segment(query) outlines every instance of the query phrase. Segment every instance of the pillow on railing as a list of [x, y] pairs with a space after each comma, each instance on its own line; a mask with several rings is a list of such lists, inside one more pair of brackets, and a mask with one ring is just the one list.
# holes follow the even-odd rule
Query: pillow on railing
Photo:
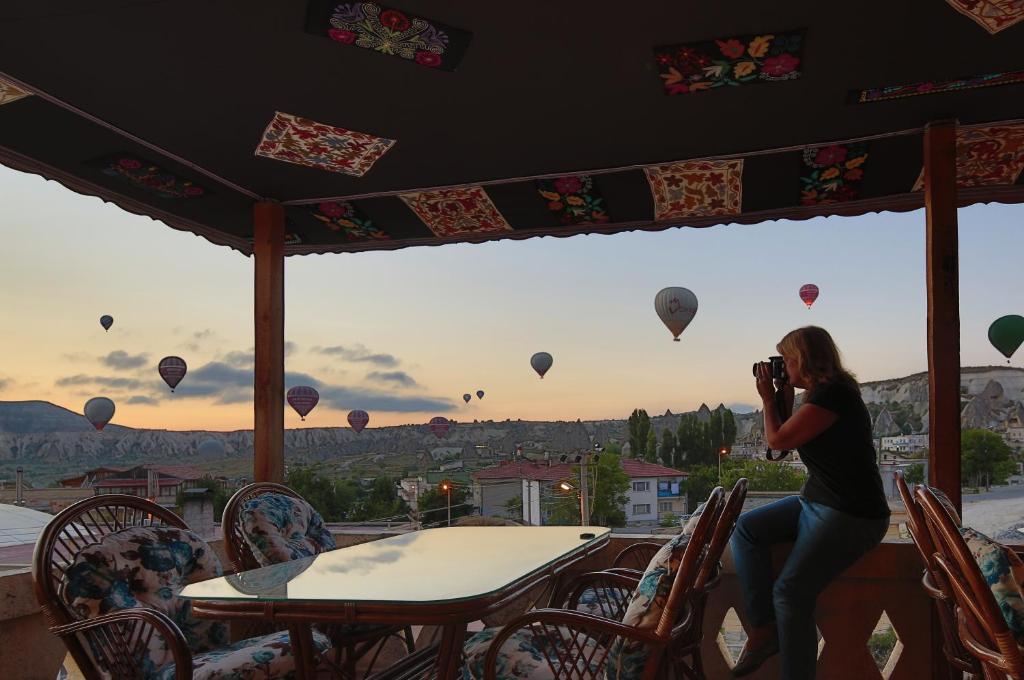
[[305, 501], [284, 494], [266, 493], [246, 502], [241, 511], [239, 519], [243, 536], [259, 563], [263, 566], [285, 562], [335, 549], [336, 545], [321, 516]]
[[[147, 527], [137, 526], [109, 534], [78, 552], [64, 575], [59, 595], [80, 618], [91, 618], [115, 611], [135, 607], [145, 607], [157, 610], [169, 616], [183, 633], [193, 653], [205, 652], [228, 643], [228, 630], [224, 622], [194, 618], [190, 601], [177, 597], [186, 584], [221, 576], [222, 572], [219, 560], [203, 539], [191, 531], [172, 527]], [[161, 636], [154, 636], [149, 645], [149, 660], [155, 669], [173, 661], [173, 656]]]
[[961, 528], [960, 532], [963, 537], [991, 591], [1010, 631], [1019, 643], [1024, 643], [1024, 597], [1022, 597], [1021, 586], [1024, 581], [1024, 562], [1011, 550], [972, 528]]
[[[629, 602], [622, 623], [642, 629], [655, 629], [665, 608], [672, 585], [691, 535], [704, 508], [703, 502], [695, 511], [680, 533], [661, 547], [651, 560]], [[641, 677], [648, 654], [646, 646], [641, 643], [620, 638], [615, 639], [610, 648], [605, 676], [609, 680], [635, 680]]]

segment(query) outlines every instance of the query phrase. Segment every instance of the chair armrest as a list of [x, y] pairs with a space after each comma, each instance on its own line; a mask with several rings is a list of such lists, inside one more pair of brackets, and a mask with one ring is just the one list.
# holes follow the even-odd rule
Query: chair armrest
[[556, 601], [561, 603], [561, 609], [576, 610], [582, 596], [587, 591], [593, 591], [600, 616], [617, 621], [621, 620], [630, 599], [639, 584], [639, 578], [609, 571], [585, 572], [567, 585], [568, 594]]
[[644, 572], [640, 570], [622, 567], [614, 567], [604, 570], [605, 572], [619, 574], [632, 577], [638, 580], [642, 577]]
[[635, 565], [641, 563], [640, 570], [644, 569], [655, 553], [663, 547], [663, 543], [649, 542], [640, 542], [628, 546], [617, 554], [613, 562], [613, 567], [622, 567], [637, 568], [629, 564], [630, 560]]
[[168, 616], [156, 610], [144, 608], [129, 608], [100, 616], [58, 626], [51, 628], [51, 632], [63, 638], [84, 634], [89, 640], [88, 650], [95, 658], [101, 652], [106, 658], [96, 660], [108, 664], [115, 677], [142, 677], [141, 661], [148, 653], [147, 647], [154, 634], [163, 638], [171, 652], [175, 663], [175, 680], [191, 680], [193, 676], [192, 656], [183, 633]]
[[[573, 678], [603, 678], [608, 648], [591, 659], [585, 649], [581, 639], [587, 637], [599, 640], [609, 640], [620, 637], [648, 645], [658, 651], [664, 650], [670, 639], [658, 636], [652, 631], [639, 629], [619, 622], [584, 613], [560, 609], [538, 609], [526, 613], [514, 619], [501, 629], [491, 641], [484, 659], [484, 680], [496, 680], [497, 658], [505, 641], [519, 630], [527, 629], [539, 636], [557, 636], [563, 643], [556, 652], [553, 645], [546, 648], [545, 659], [550, 665], [553, 657], [567, 667], [576, 667]], [[589, 666], [588, 662], [595, 662], [598, 667], [596, 674], [590, 673], [580, 666]], [[566, 677], [564, 668], [561, 674], [554, 668], [555, 677]]]

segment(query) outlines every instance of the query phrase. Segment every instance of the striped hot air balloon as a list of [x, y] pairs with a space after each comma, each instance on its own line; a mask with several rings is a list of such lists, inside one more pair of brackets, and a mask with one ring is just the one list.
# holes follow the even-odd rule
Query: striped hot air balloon
[[308, 386], [297, 386], [289, 389], [286, 394], [286, 399], [290, 406], [300, 415], [300, 419], [304, 421], [306, 416], [317, 404], [319, 400], [319, 394], [316, 389]]
[[438, 416], [431, 419], [428, 425], [428, 427], [433, 434], [439, 439], [445, 437], [449, 431], [450, 427], [450, 423], [448, 419]]
[[659, 317], [672, 334], [674, 341], [679, 341], [679, 335], [683, 332], [693, 319], [698, 309], [698, 301], [695, 295], [688, 289], [681, 287], [667, 287], [658, 292], [655, 299], [655, 310]]
[[162, 359], [158, 365], [158, 372], [163, 379], [173, 391], [187, 373], [187, 365], [185, 361], [179, 357], [175, 356], [169, 356]]
[[819, 288], [814, 284], [804, 284], [799, 290], [799, 297], [804, 302], [809, 310], [819, 295]]
[[100, 317], [100, 323], [106, 332], [112, 327], [114, 320], [112, 316], [108, 315], [104, 315]]
[[347, 417], [348, 422], [352, 428], [357, 434], [361, 432], [369, 422], [369, 415], [365, 411], [356, 409], [350, 412]]
[[101, 431], [112, 418], [115, 412], [115, 406], [113, 401], [105, 397], [95, 397], [88, 400], [85, 404], [83, 410], [84, 415], [97, 431]]

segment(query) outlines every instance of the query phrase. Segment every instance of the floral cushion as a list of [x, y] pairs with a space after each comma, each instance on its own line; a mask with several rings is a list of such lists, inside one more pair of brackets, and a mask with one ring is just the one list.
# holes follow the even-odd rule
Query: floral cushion
[[[633, 627], [651, 630], [656, 627], [663, 613], [672, 585], [691, 535], [706, 505], [701, 503], [678, 535], [663, 545], [651, 560], [629, 602], [622, 622]], [[636, 680], [641, 677], [648, 655], [648, 649], [644, 644], [619, 637], [612, 642], [606, 671], [607, 680]]]
[[305, 501], [284, 494], [266, 493], [246, 502], [240, 513], [242, 534], [257, 560], [263, 566], [285, 562], [335, 549], [336, 545], [321, 516]]
[[625, 589], [616, 587], [597, 587], [595, 588], [588, 588], [581, 593], [575, 609], [584, 613], [609, 618], [612, 613], [621, 611], [629, 595]]
[[[170, 527], [131, 527], [108, 535], [78, 552], [64, 576], [60, 595], [75, 614], [83, 618], [90, 618], [126, 608], [147, 607], [168, 615], [183, 633], [193, 653], [204, 652], [224, 644], [228, 641], [227, 626], [221, 621], [198, 619], [192, 615], [190, 601], [177, 597], [186, 584], [221, 576], [220, 562], [204, 540], [191, 531]], [[148, 660], [154, 671], [173, 661], [171, 651], [161, 636], [154, 636], [150, 642]]]
[[[606, 656], [605, 650], [592, 638], [585, 636], [573, 642], [573, 633], [566, 627], [557, 627], [558, 635], [553, 632], [549, 635], [542, 635], [529, 628], [519, 629], [505, 641], [497, 657], [496, 680], [515, 680], [527, 678], [531, 680], [551, 680], [570, 677], [592, 677], [600, 671], [599, 666]], [[482, 680], [484, 676], [484, 660], [491, 642], [502, 628], [487, 628], [471, 637], [464, 646], [465, 662], [461, 680]], [[567, 656], [576, 669], [566, 668], [563, 662], [557, 660]], [[558, 670], [557, 677], [552, 665]]]
[[1024, 598], [1021, 591], [1021, 585], [1024, 581], [1024, 562], [1011, 550], [972, 528], [961, 528], [960, 533], [964, 538], [990, 589], [1009, 629], [1019, 644], [1024, 644]]
[[[213, 651], [197, 655], [193, 659], [193, 680], [253, 680], [286, 679], [294, 677], [294, 661], [288, 632], [282, 631], [259, 637], [247, 639]], [[313, 640], [316, 651], [321, 654], [331, 647], [327, 637], [313, 630]], [[158, 673], [151, 676], [149, 680], [174, 680], [175, 666], [171, 664], [160, 669]]]

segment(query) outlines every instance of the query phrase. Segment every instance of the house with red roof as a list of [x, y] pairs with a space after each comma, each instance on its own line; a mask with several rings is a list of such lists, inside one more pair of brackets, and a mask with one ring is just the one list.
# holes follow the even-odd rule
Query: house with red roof
[[203, 475], [198, 469], [188, 466], [164, 466], [151, 464], [137, 466], [106, 477], [93, 484], [97, 494], [127, 494], [151, 499], [163, 506], [169, 507], [175, 505], [178, 492], [197, 487]]
[[[502, 461], [499, 465], [472, 472], [472, 484], [474, 504], [483, 516], [496, 516], [520, 520], [530, 524], [543, 524], [547, 521], [546, 501], [558, 496], [557, 486], [563, 481], [578, 486], [578, 467], [572, 463], [520, 460]], [[623, 509], [629, 526], [654, 526], [668, 516], [678, 516], [686, 513], [685, 497], [681, 486], [687, 476], [685, 472], [660, 465], [622, 457], [620, 463], [629, 478], [628, 500]]]

